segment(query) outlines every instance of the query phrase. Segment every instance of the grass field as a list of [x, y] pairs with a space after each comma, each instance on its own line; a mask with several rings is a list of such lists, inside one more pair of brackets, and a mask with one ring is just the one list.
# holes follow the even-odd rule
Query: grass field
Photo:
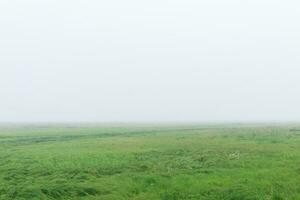
[[91, 124], [69, 125], [3, 125], [0, 129], [0, 199], [80, 199], [123, 200], [127, 199], [140, 200], [170, 200], [183, 199], [218, 200], [246, 200], [259, 199], [263, 200], [300, 199], [300, 125], [294, 124], [281, 124], [277, 125], [267, 124], [179, 124], [109, 124], [95, 125]]

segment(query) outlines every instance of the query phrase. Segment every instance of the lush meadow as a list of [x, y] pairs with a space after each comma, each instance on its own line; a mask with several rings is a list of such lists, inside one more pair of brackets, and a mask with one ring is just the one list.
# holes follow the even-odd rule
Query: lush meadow
[[6, 200], [15, 199], [60, 199], [147, 200], [201, 199], [206, 200], [250, 200], [259, 199], [263, 200], [300, 199], [300, 125], [294, 124], [166, 124], [84, 124], [76, 125], [72, 124], [32, 125], [11, 125], [7, 124], [0, 127], [0, 199]]

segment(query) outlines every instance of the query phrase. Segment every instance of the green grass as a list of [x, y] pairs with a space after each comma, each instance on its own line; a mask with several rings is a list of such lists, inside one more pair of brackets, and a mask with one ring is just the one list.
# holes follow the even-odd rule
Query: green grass
[[250, 200], [258, 199], [263, 200], [300, 199], [300, 125], [294, 124], [279, 125], [265, 124], [215, 124], [155, 124], [129, 124], [83, 125], [31, 125], [15, 126], [3, 125], [0, 129], [0, 198], [5, 200], [14, 199], [76, 199], [92, 200], [96, 199], [111, 200], [156, 200], [198, 199], [209, 200]]

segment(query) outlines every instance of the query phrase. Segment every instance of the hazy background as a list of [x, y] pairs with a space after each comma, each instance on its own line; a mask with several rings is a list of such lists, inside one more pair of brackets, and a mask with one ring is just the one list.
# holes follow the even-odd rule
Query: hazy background
[[149, 1], [133, 0], [111, 0], [107, 1], [89, 0], [0, 0], [0, 122], [86, 121], [199, 121], [220, 120], [224, 121], [271, 120], [300, 120], [300, 1], [282, 0], [209, 0], [205, 1], [193, 0], [153, 0]]

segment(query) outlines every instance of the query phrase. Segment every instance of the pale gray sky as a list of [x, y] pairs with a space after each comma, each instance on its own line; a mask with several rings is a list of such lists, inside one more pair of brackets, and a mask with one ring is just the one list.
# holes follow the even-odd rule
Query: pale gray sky
[[300, 2], [295, 0], [209, 0], [205, 1], [193, 0], [153, 0], [149, 1], [133, 0], [112, 0], [106, 1], [88, 0], [0, 0], [0, 121], [31, 122], [44, 121], [166, 121], [189, 120], [198, 121], [221, 120], [231, 121], [260, 120], [300, 120]]

